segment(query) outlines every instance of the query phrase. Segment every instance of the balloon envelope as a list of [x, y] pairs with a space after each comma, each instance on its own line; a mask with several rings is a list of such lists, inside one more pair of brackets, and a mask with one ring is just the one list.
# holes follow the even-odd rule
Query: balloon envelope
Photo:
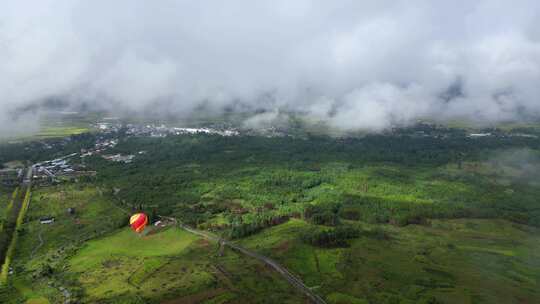
[[136, 232], [139, 233], [143, 231], [145, 227], [148, 222], [148, 220], [147, 216], [143, 213], [138, 213], [131, 216], [130, 221], [131, 228]]

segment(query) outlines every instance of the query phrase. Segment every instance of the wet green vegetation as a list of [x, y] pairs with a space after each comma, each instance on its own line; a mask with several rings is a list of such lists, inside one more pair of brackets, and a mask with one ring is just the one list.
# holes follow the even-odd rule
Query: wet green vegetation
[[[1, 303], [57, 303], [68, 299], [90, 303], [158, 303], [162, 301], [173, 303], [191, 303], [195, 301], [210, 300], [220, 304], [224, 301], [248, 302], [252, 299], [271, 299], [285, 303], [297, 303], [305, 300], [276, 274], [254, 260], [248, 260], [229, 250], [218, 256], [217, 244], [209, 242], [172, 226], [162, 228], [150, 227], [141, 236], [126, 228], [128, 215], [104, 195], [101, 189], [87, 183], [74, 183], [54, 186], [35, 190], [25, 223], [21, 231], [9, 283], [0, 288]], [[44, 217], [55, 217], [55, 222], [51, 224], [40, 224], [39, 219]], [[66, 299], [66, 289], [70, 294]], [[73, 213], [67, 211], [72, 207]]]
[[275, 258], [303, 278], [308, 285], [317, 287], [321, 294], [325, 294], [329, 303], [355, 303], [352, 299], [374, 303], [440, 303], [504, 303], [535, 302], [540, 296], [537, 287], [540, 278], [538, 248], [538, 229], [501, 220], [466, 219], [462, 220], [434, 220], [428, 226], [411, 225], [404, 227], [389, 225], [374, 225], [361, 222], [347, 222], [362, 231], [360, 236], [341, 248], [322, 248], [305, 244], [300, 236], [313, 228], [303, 220], [292, 220], [286, 224], [268, 229], [261, 233], [242, 240], [242, 244]]
[[[24, 222], [18, 230], [18, 242], [11, 265], [14, 274], [9, 276], [10, 282], [0, 290], [0, 296], [3, 300], [10, 299], [15, 299], [19, 297], [33, 299], [49, 298], [53, 304], [60, 300], [61, 294], [59, 287], [68, 288], [71, 283], [66, 279], [64, 271], [67, 257], [77, 250], [86, 241], [107, 233], [125, 225], [126, 221], [124, 214], [116, 209], [100, 195], [99, 190], [79, 184], [80, 185], [65, 185], [33, 190]], [[40, 224], [41, 218], [54, 218], [55, 222], [51, 224]], [[73, 213], [68, 212], [68, 208], [73, 208]], [[12, 289], [11, 285], [21, 288]]]
[[[194, 227], [210, 231], [279, 261], [329, 303], [534, 303], [540, 301], [540, 211], [538, 171], [540, 164], [540, 142], [537, 138], [505, 135], [469, 139], [461, 129], [424, 129], [404, 131], [391, 135], [372, 135], [355, 138], [336, 138], [313, 136], [265, 138], [252, 136], [230, 137], [191, 135], [157, 138], [120, 136], [118, 146], [107, 153], [135, 154], [134, 162], [127, 164], [109, 162], [97, 156], [84, 159], [88, 169], [98, 171], [97, 177], [35, 189], [20, 239], [9, 290], [3, 289], [4, 299], [33, 303], [55, 303], [65, 299], [67, 289], [71, 298], [90, 303], [296, 303], [307, 301], [276, 273], [258, 262], [228, 250], [221, 251], [216, 244], [172, 226], [163, 228], [151, 227], [146, 234], [139, 236], [126, 228], [129, 212], [144, 211], [155, 221], [161, 215], [173, 216]], [[74, 136], [68, 145], [74, 149], [92, 140], [92, 135]], [[55, 224], [41, 225], [38, 219], [47, 216], [55, 217]], [[38, 160], [44, 153], [32, 155]]]
[[28, 143], [34, 141], [38, 141], [55, 139], [59, 139], [88, 132], [94, 131], [93, 123], [97, 117], [93, 116], [75, 114], [65, 115], [56, 114], [54, 115], [50, 114], [39, 118], [31, 118], [35, 120], [36, 126], [27, 130], [21, 131], [12, 136], [6, 135], [0, 138], [0, 144], [17, 142], [20, 143]]
[[[126, 206], [145, 210], [150, 213], [156, 210], [163, 214], [173, 214], [192, 224], [220, 222], [224, 218], [230, 227], [270, 217], [283, 216], [300, 217], [309, 205], [320, 205], [324, 212], [357, 219], [372, 223], [394, 223], [402, 226], [421, 222], [427, 218], [503, 218], [515, 222], [536, 226], [540, 225], [540, 211], [536, 205], [540, 193], [535, 174], [515, 173], [528, 165], [537, 166], [539, 161], [539, 140], [530, 138], [488, 138], [474, 139], [458, 136], [444, 138], [395, 136], [373, 136], [356, 139], [313, 138], [309, 139], [245, 137], [182, 136], [168, 139], [129, 138], [119, 144], [115, 152], [144, 151], [133, 164], [112, 164], [98, 157], [88, 162], [99, 172], [97, 183], [115, 190], [117, 199]], [[515, 152], [517, 160], [499, 156], [505, 151], [511, 155]]]

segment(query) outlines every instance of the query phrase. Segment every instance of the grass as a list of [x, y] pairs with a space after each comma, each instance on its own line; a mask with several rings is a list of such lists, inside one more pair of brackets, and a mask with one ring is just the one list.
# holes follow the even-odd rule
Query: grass
[[[127, 216], [115, 208], [111, 209], [110, 202], [103, 198], [97, 188], [78, 184], [62, 185], [47, 188], [37, 188], [33, 190], [32, 196], [25, 220], [21, 225], [14, 258], [12, 264], [15, 271], [13, 278], [14, 283], [9, 298], [18, 299], [47, 299], [54, 303], [60, 301], [62, 296], [56, 284], [65, 284], [62, 277], [42, 273], [45, 265], [51, 267], [53, 273], [65, 267], [65, 259], [81, 244], [85, 241], [113, 230], [125, 222]], [[48, 225], [39, 224], [39, 218], [48, 216], [56, 217], [55, 223]], [[70, 207], [75, 208], [75, 214], [69, 214], [66, 209]]]
[[19, 135], [8, 137], [0, 138], [0, 143], [7, 142], [33, 141], [46, 139], [67, 137], [72, 135], [76, 135], [92, 131], [94, 130], [89, 119], [82, 117], [83, 118], [69, 119], [61, 119], [57, 118], [53, 119], [41, 119], [39, 127], [34, 133], [22, 133]]
[[[102, 196], [97, 188], [82, 184], [66, 184], [47, 188], [36, 189], [23, 228], [14, 263], [15, 272], [12, 282], [13, 287], [7, 297], [13, 301], [30, 301], [38, 303], [56, 303], [64, 300], [60, 287], [66, 288], [78, 299], [84, 302], [125, 303], [150, 303], [166, 301], [173, 303], [191, 303], [195, 298], [220, 304], [226, 301], [263, 303], [268, 299], [290, 303], [297, 303], [303, 297], [298, 294], [276, 273], [264, 267], [257, 261], [245, 258], [227, 250], [223, 257], [216, 257], [217, 246], [176, 228], [154, 231], [139, 236], [128, 228], [116, 229], [126, 215], [113, 207], [106, 197]], [[40, 225], [38, 219], [44, 216], [53, 216], [57, 219], [53, 225]], [[44, 265], [52, 266], [52, 274], [43, 273]], [[66, 212], [67, 207], [75, 207], [75, 216]], [[39, 247], [39, 233], [45, 242]]]
[[[117, 228], [125, 223], [127, 216], [117, 209], [111, 207], [111, 203], [103, 197], [100, 190], [94, 187], [72, 184], [74, 185], [64, 185], [47, 188], [36, 189], [33, 194], [31, 205], [27, 216], [28, 220], [24, 226], [26, 232], [21, 241], [21, 247], [20, 258], [29, 258], [33, 267], [39, 264], [39, 257], [43, 258], [59, 247], [71, 246], [107, 232]], [[55, 222], [50, 225], [41, 225], [38, 220], [43, 217], [55, 217]], [[44, 242], [43, 246], [38, 247], [40, 233]], [[74, 214], [68, 214], [68, 207], [75, 210]]]
[[140, 237], [128, 229], [124, 229], [112, 235], [89, 242], [70, 259], [69, 271], [79, 282], [85, 291], [85, 298], [91, 302], [106, 299], [117, 301], [154, 301], [159, 299], [176, 303], [192, 303], [196, 301], [209, 300], [211, 304], [236, 299], [232, 302], [244, 302], [247, 297], [254, 303], [270, 298], [278, 299], [281, 294], [285, 303], [295, 303], [299, 296], [275, 273], [262, 267], [259, 263], [251, 259], [245, 260], [241, 256], [229, 251], [222, 257], [214, 257], [215, 246], [175, 227], [164, 231], [147, 236]]
[[327, 296], [327, 299], [330, 304], [368, 304], [367, 300], [357, 298], [346, 294], [335, 292], [336, 293], [332, 293]]
[[[519, 210], [532, 218], [535, 212], [540, 188], [514, 180], [515, 172], [500, 169], [497, 164], [476, 159], [437, 165], [406, 165], [391, 163], [318, 162], [314, 165], [307, 163], [254, 162], [260, 154], [254, 153], [222, 173], [222, 164], [213, 166], [200, 161], [198, 166], [170, 162], [168, 168], [161, 168], [159, 163], [148, 159], [143, 164], [154, 167], [144, 177], [154, 176], [164, 183], [174, 184], [176, 190], [187, 178], [189, 189], [194, 194], [193, 209], [209, 215], [215, 206], [230, 211], [210, 215], [207, 221], [203, 218], [201, 227], [226, 225], [240, 217], [243, 223], [249, 223], [266, 214], [301, 212], [307, 204], [338, 204], [358, 211], [360, 221], [344, 221], [365, 231], [363, 236], [350, 242], [350, 247], [329, 249], [310, 246], [301, 242], [299, 236], [304, 232], [313, 228], [311, 224], [297, 218], [237, 241], [242, 245], [275, 258], [331, 302], [348, 302], [365, 300], [371, 303], [414, 303], [436, 299], [443, 303], [534, 303], [540, 301], [540, 294], [537, 290], [539, 279], [537, 229], [503, 220], [506, 212]], [[441, 218], [470, 217], [466, 220], [431, 220], [431, 225], [396, 227], [365, 218], [368, 212], [392, 216], [402, 208], [415, 211], [418, 206], [421, 211], [434, 209], [433, 214]], [[492, 212], [457, 215], [436, 211], [440, 205], [460, 211], [461, 206]], [[378, 238], [367, 230], [383, 229], [391, 239]], [[115, 179], [106, 180], [121, 185], [121, 181], [130, 177], [111, 174]], [[179, 209], [179, 217], [189, 208]], [[154, 190], [147, 189], [141, 193], [147, 194]], [[152, 172], [160, 167], [158, 175]], [[510, 180], [502, 184], [501, 179]], [[478, 219], [479, 215], [489, 219]], [[160, 183], [160, 190], [166, 188]]]
[[75, 127], [68, 126], [64, 127], [47, 127], [40, 130], [37, 134], [33, 135], [38, 138], [47, 138], [66, 137], [71, 135], [75, 135], [84, 133], [89, 131], [91, 129], [84, 127]]
[[208, 300], [212, 303], [220, 303], [231, 300], [243, 302], [248, 298], [255, 302], [265, 299], [277, 299], [281, 297], [285, 303], [295, 303], [299, 296], [274, 272], [261, 266], [257, 261], [240, 256], [230, 251], [226, 251], [223, 257], [214, 256], [215, 246], [175, 227], [168, 230], [140, 238], [126, 228], [110, 236], [88, 242], [70, 261], [70, 271], [85, 290], [85, 298], [90, 302], [102, 299], [110, 299], [132, 301], [153, 301], [159, 299], [165, 300], [170, 299], [171, 303], [192, 303], [196, 301]]
[[42, 296], [39, 292], [35, 292], [31, 287], [25, 280], [16, 279], [14, 280], [13, 281], [13, 287], [17, 289], [23, 296], [26, 300], [25, 304], [48, 304], [50, 303], [48, 299]]
[[126, 228], [104, 238], [86, 243], [69, 262], [71, 272], [77, 273], [90, 298], [102, 298], [106, 296], [115, 296], [127, 292], [137, 290], [137, 287], [144, 283], [145, 278], [149, 276], [158, 269], [168, 262], [167, 257], [181, 255], [188, 246], [196, 240], [194, 236], [182, 230], [172, 228], [165, 231], [147, 236], [141, 236]]
[[[5, 189], [3, 192], [0, 192], [0, 208], [1, 206], [0, 212], [1, 217], [2, 215], [2, 222], [5, 221], [10, 213], [11, 209], [13, 206], [14, 201], [18, 194], [19, 189], [17, 186], [10, 195]], [[3, 222], [0, 226], [0, 233], [3, 229]]]
[[[401, 228], [386, 225], [385, 228], [392, 240], [378, 240], [365, 236], [350, 242], [350, 248], [325, 249], [304, 245], [298, 237], [310, 225], [300, 220], [293, 220], [285, 224], [267, 229], [261, 233], [242, 240], [242, 244], [275, 258], [301, 277], [309, 286], [314, 287], [331, 303], [354, 303], [366, 299], [373, 303], [393, 303], [392, 301], [407, 301], [411, 303], [435, 297], [443, 303], [516, 303], [520, 301], [532, 304], [540, 299], [540, 293], [537, 287], [540, 280], [540, 239], [538, 230], [500, 220], [435, 220], [430, 227], [412, 225]], [[362, 224], [364, 230], [377, 226]]]
[[88, 242], [77, 254], [70, 262], [72, 271], [82, 271], [96, 266], [103, 263], [106, 260], [119, 256], [131, 258], [148, 257], [159, 257], [181, 253], [187, 247], [196, 239], [193, 235], [178, 229], [169, 229], [163, 232], [147, 236], [142, 236], [134, 232], [130, 229], [126, 228], [110, 236], [94, 241]]
[[[15, 228], [13, 235], [10, 242], [1, 268], [0, 275], [0, 284], [6, 284], [8, 281], [8, 277], [12, 261], [16, 251], [17, 242], [19, 238], [20, 231], [22, 227], [25, 216], [30, 203], [31, 195], [31, 189], [29, 185], [26, 189], [24, 196], [21, 196], [22, 201], [20, 202], [21, 206], [17, 216]], [[17, 190], [16, 189], [13, 194], [12, 198], [14, 201], [17, 194]], [[11, 204], [15, 203], [13, 200]]]
[[[186, 137], [193, 145], [166, 146], [170, 153], [166, 155], [135, 142], [134, 147], [150, 151], [133, 164], [112, 164], [96, 158], [97, 184], [66, 184], [36, 190], [21, 236], [15, 261], [15, 287], [24, 299], [46, 299], [53, 303], [63, 300], [58, 288], [67, 287], [81, 302], [120, 303], [298, 303], [304, 300], [277, 274], [258, 262], [228, 250], [218, 257], [216, 244], [199, 239], [173, 228], [139, 237], [127, 228], [126, 218], [95, 185], [122, 189], [116, 197], [128, 205], [144, 204], [146, 211], [168, 212], [225, 235], [230, 222], [253, 223], [260, 217], [279, 214], [300, 215], [308, 204], [323, 205], [342, 204], [341, 222], [360, 228], [363, 233], [343, 248], [319, 248], [303, 243], [299, 236], [316, 227], [308, 222], [296, 218], [235, 242], [278, 260], [330, 303], [416, 303], [437, 300], [443, 303], [535, 303], [540, 301], [540, 239], [537, 228], [516, 223], [534, 223], [540, 188], [514, 179], [521, 174], [471, 156], [459, 163], [417, 164], [347, 161], [337, 156], [319, 159], [309, 158], [289, 162], [278, 157], [290, 158], [300, 154], [290, 150], [275, 151], [266, 160], [263, 152], [253, 149], [246, 154], [236, 153], [243, 143], [230, 146], [231, 138], [223, 139], [223, 149], [208, 149], [211, 156], [203, 157], [204, 149], [196, 150], [204, 137]], [[399, 227], [387, 224], [397, 212], [413, 210], [431, 211], [443, 205], [428, 224]], [[469, 211], [490, 211], [485, 213], [461, 214], [445, 213], [444, 206], [470, 207]], [[55, 216], [54, 225], [40, 225], [37, 220], [44, 216]], [[359, 220], [345, 220], [343, 210], [357, 213]], [[75, 207], [75, 216], [65, 212], [68, 207]], [[184, 154], [178, 152], [185, 146], [192, 147]], [[470, 219], [443, 220], [458, 217]]]

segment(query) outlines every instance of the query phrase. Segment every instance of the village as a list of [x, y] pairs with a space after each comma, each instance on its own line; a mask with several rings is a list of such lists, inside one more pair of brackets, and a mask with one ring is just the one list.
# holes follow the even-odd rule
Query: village
[[96, 125], [96, 129], [105, 134], [115, 133], [124, 130], [126, 135], [133, 136], [165, 137], [171, 135], [196, 134], [214, 134], [222, 136], [237, 136], [241, 134], [237, 129], [201, 127], [202, 128], [186, 127], [170, 127], [163, 124], [127, 124], [103, 122], [98, 122]]
[[96, 176], [96, 171], [87, 171], [84, 164], [73, 164], [70, 160], [80, 154], [77, 153], [73, 153], [68, 155], [58, 158], [37, 163], [32, 166], [32, 179], [34, 184], [47, 186], [46, 185], [57, 183], [63, 180], [71, 180], [76, 179], [82, 176]]

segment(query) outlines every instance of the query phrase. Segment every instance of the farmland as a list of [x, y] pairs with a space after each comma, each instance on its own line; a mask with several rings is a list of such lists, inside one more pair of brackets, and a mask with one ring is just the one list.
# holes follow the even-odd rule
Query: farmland
[[0, 138], [0, 143], [7, 142], [27, 142], [63, 138], [92, 131], [94, 129], [88, 117], [77, 115], [62, 116], [54, 115], [52, 116], [47, 116], [35, 120], [36, 126], [28, 131], [15, 133], [15, 135]]

